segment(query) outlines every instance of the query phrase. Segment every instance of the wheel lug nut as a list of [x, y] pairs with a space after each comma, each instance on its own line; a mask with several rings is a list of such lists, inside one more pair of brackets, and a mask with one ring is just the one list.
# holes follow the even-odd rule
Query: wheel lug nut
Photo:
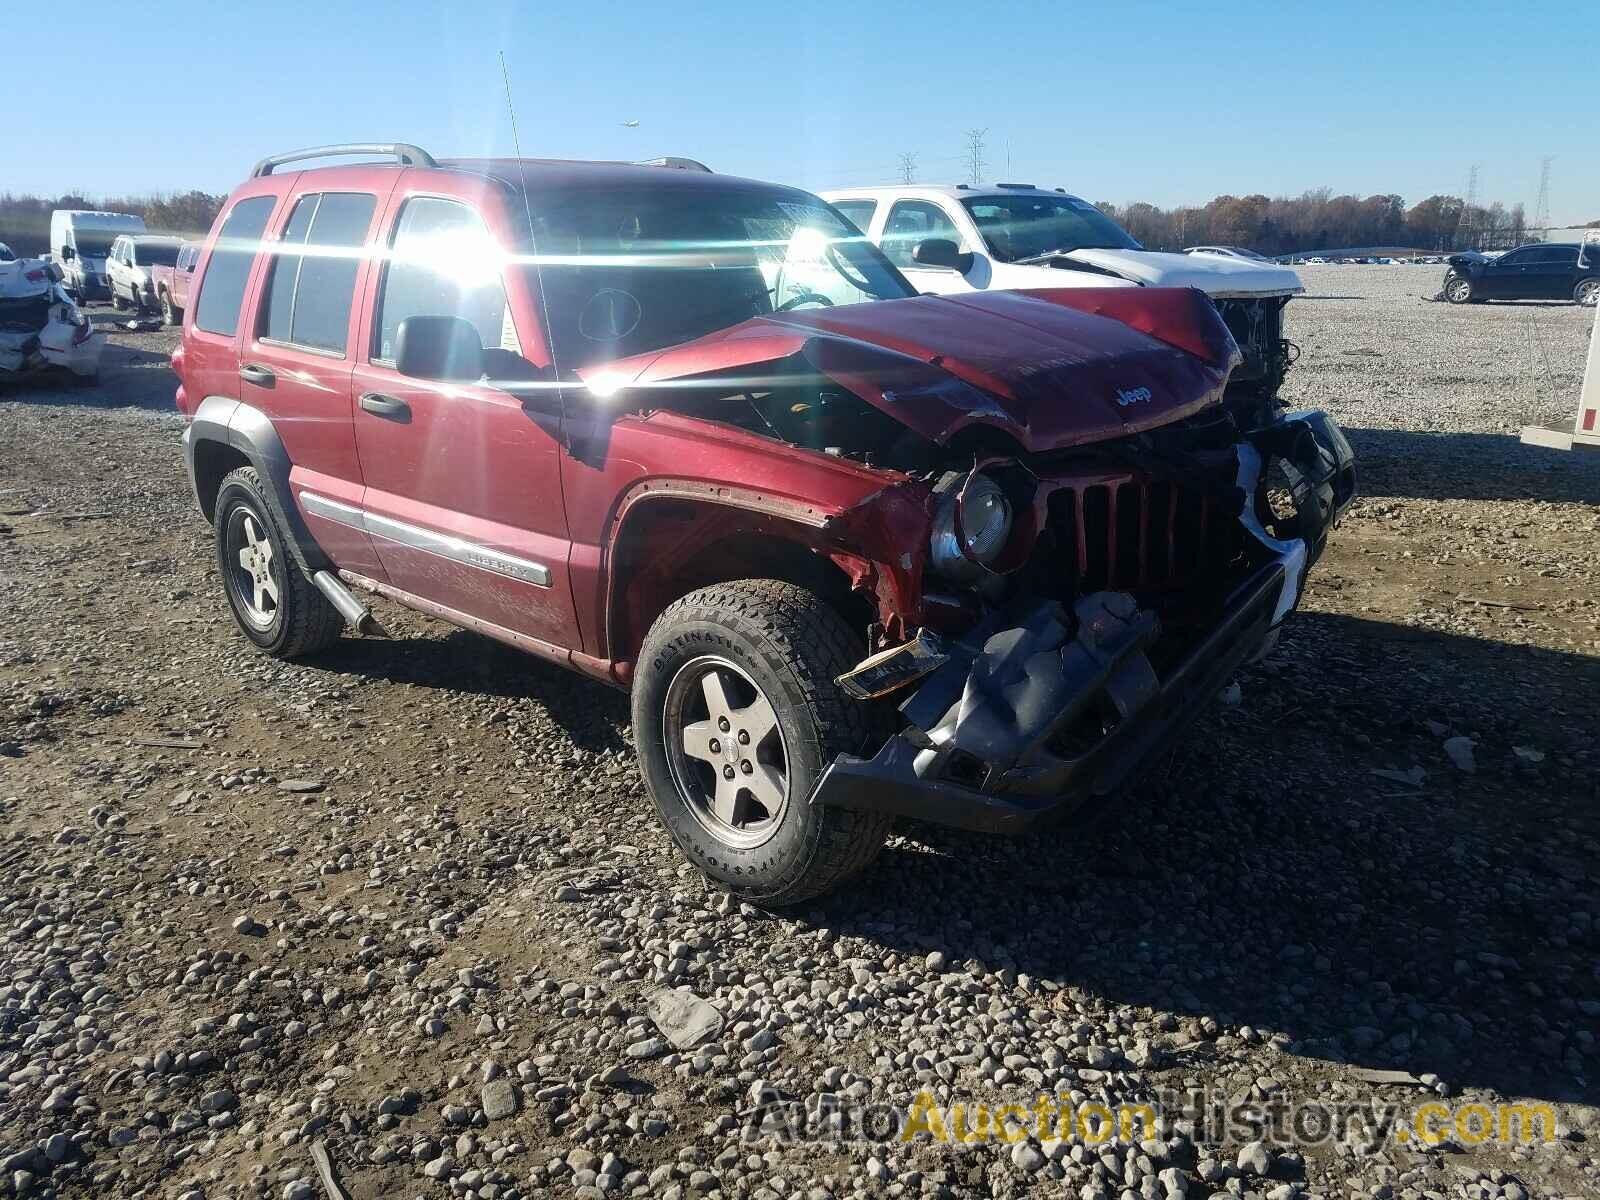
[[723, 732], [728, 732], [730, 728], [730, 723], [726, 717], [718, 718], [718, 727]]
[[753, 766], [749, 759], [741, 760], [741, 769], [745, 775], [753, 774]]
[[713, 753], [720, 753], [721, 749], [721, 745], [719, 739], [713, 738], [709, 740], [709, 750]]
[[730, 780], [734, 778], [734, 768], [730, 765], [725, 765], [723, 769], [724, 777]]
[[751, 740], [747, 731], [741, 730], [738, 733], [738, 742], [742, 745], [748, 745]]

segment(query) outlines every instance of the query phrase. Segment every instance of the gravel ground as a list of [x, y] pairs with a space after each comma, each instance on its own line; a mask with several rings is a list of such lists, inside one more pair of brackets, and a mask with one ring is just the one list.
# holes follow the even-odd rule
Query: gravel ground
[[[0, 394], [0, 1194], [35, 1196], [320, 1196], [312, 1148], [323, 1147], [350, 1197], [635, 1195], [748, 1197], [1068, 1195], [1084, 1200], [1166, 1200], [1213, 1195], [1522, 1198], [1599, 1194], [1596, 1029], [1600, 1012], [1595, 722], [1600, 692], [1600, 460], [1520, 447], [1521, 423], [1570, 417], [1593, 314], [1566, 307], [1429, 305], [1439, 268], [1310, 268], [1289, 324], [1304, 353], [1287, 390], [1295, 405], [1328, 407], [1352, 429], [1365, 495], [1339, 532], [1276, 656], [1250, 671], [1105, 823], [1009, 841], [906, 827], [856, 889], [803, 912], [766, 914], [707, 890], [658, 829], [630, 755], [624, 697], [445, 626], [386, 609], [395, 641], [347, 640], [317, 661], [283, 666], [252, 652], [232, 628], [182, 476], [165, 334], [116, 335], [99, 389]], [[1142, 1142], [1046, 1137], [954, 1146], [783, 1135], [778, 1117], [908, 1104], [924, 1089], [940, 1104], [1166, 1099]], [[1536, 1148], [1385, 1137], [1386, 1112], [1516, 1098], [1554, 1105], [1558, 1137]], [[1226, 1131], [1206, 1117], [1215, 1105], [1269, 1113], [1290, 1106], [1363, 1117], [1334, 1140]]]

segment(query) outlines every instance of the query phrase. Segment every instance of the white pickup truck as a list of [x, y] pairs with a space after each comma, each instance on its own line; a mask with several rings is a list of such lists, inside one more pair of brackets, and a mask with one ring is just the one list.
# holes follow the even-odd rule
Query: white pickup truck
[[1268, 403], [1274, 400], [1294, 350], [1283, 334], [1283, 307], [1304, 288], [1296, 272], [1267, 261], [1148, 251], [1092, 204], [1059, 190], [1004, 183], [989, 186], [912, 184], [822, 191], [822, 195], [867, 235], [921, 292], [942, 294], [999, 289], [1160, 286], [1197, 288], [1209, 294], [1239, 345], [1245, 360], [1230, 382], [1230, 393], [1249, 391]]

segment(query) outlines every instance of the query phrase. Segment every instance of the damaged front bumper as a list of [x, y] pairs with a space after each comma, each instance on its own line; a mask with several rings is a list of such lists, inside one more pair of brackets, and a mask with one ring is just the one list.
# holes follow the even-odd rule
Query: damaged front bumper
[[[810, 803], [908, 817], [976, 831], [1017, 832], [1113, 793], [1180, 732], [1244, 663], [1268, 650], [1283, 619], [1296, 606], [1307, 570], [1354, 495], [1354, 457], [1338, 426], [1322, 412], [1285, 417], [1236, 446], [1242, 522], [1257, 547], [1250, 570], [1217, 604], [1218, 617], [1177, 651], [1161, 646], [1162, 621], [1127, 592], [1102, 589], [1067, 606], [1043, 600], [993, 616], [953, 643], [919, 639], [906, 676], [919, 681], [900, 707], [905, 726], [870, 758], [842, 755], [826, 768]], [[1293, 538], [1269, 532], [1255, 503], [1267, 465], [1286, 465], [1296, 507]], [[896, 668], [879, 655], [862, 679], [881, 687]]]

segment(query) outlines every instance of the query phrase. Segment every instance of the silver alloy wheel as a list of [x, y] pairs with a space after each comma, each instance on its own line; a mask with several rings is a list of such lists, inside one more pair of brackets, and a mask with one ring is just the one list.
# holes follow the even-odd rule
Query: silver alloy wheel
[[1447, 298], [1454, 302], [1460, 303], [1471, 297], [1471, 284], [1467, 279], [1457, 278], [1450, 282], [1447, 294]]
[[673, 677], [664, 700], [662, 723], [670, 772], [682, 798], [707, 833], [727, 845], [748, 849], [766, 842], [779, 828], [790, 800], [787, 751], [775, 709], [765, 694], [744, 670], [721, 656], [704, 655], [685, 663]]
[[1580, 306], [1594, 306], [1600, 299], [1600, 280], [1591, 279], [1585, 281], [1579, 285], [1575, 299]]
[[230, 572], [230, 586], [246, 619], [255, 627], [264, 630], [272, 626], [280, 606], [280, 567], [271, 542], [252, 511], [240, 505], [229, 516], [226, 546], [228, 561], [238, 563], [237, 569]]

